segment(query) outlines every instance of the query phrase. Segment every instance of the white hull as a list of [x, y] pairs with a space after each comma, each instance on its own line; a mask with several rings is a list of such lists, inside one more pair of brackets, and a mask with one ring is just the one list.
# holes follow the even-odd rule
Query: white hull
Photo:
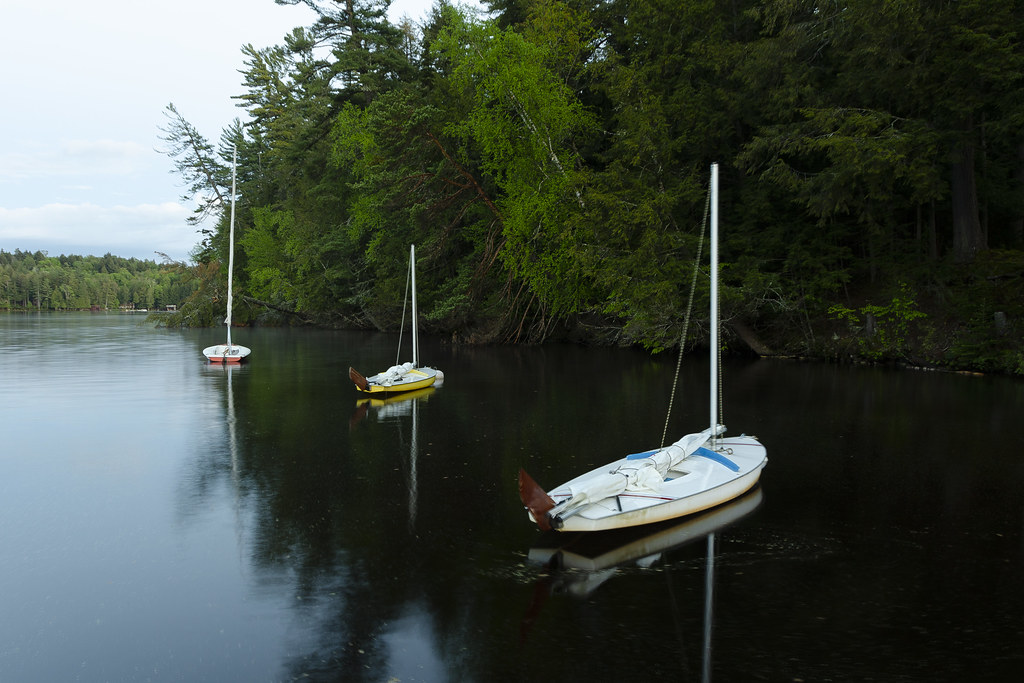
[[643, 530], [620, 530], [605, 534], [586, 534], [580, 535], [545, 532], [529, 551], [528, 558], [533, 562], [565, 569], [575, 569], [592, 572], [630, 563], [647, 565], [652, 557], [695, 541], [722, 530], [750, 514], [760, 506], [763, 496], [761, 489], [755, 488], [748, 494], [700, 514], [666, 524], [657, 524]]
[[234, 344], [229, 345], [225, 344], [220, 344], [204, 348], [203, 355], [211, 362], [239, 362], [248, 356], [252, 351], [248, 348], [240, 345]]
[[[599, 531], [654, 523], [689, 515], [721, 505], [741, 495], [755, 485], [767, 460], [765, 447], [752, 435], [718, 439], [717, 453], [739, 469], [734, 470], [727, 465], [699, 454], [688, 456], [675, 469], [670, 470], [658, 490], [642, 491], [628, 490], [592, 503], [564, 518], [559, 518], [559, 505], [570, 499], [574, 490], [587, 489], [588, 482], [604, 478], [608, 473], [628, 464], [627, 457], [599, 467], [548, 492], [556, 506], [549, 511], [558, 531]], [[539, 523], [531, 512], [529, 517]]]

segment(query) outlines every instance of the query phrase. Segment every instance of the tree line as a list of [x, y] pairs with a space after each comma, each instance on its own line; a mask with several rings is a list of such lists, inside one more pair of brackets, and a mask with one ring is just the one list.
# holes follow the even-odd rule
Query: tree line
[[[197, 208], [192, 220], [201, 231], [191, 267], [200, 282], [179, 321], [203, 325], [218, 320], [226, 261], [231, 149], [238, 148], [236, 286], [245, 304], [234, 315], [252, 322], [288, 319], [323, 325], [394, 330], [401, 318], [408, 244], [417, 244], [420, 315], [428, 329], [462, 343], [531, 343], [556, 338], [664, 349], [678, 346], [689, 307], [693, 265], [702, 252], [709, 165], [721, 163], [722, 307], [730, 348], [767, 354], [905, 361], [1024, 373], [1020, 319], [1024, 311], [1024, 63], [1019, 36], [1024, 28], [1024, 2], [1011, 0], [490, 0], [486, 16], [438, 0], [421, 26], [387, 21], [387, 0], [275, 0], [308, 5], [318, 16], [312, 26], [295, 28], [276, 47], [243, 46], [246, 63], [238, 103], [247, 117], [227, 125], [214, 145], [170, 104], [163, 138]], [[704, 310], [708, 287], [697, 278], [694, 311]], [[706, 331], [698, 316], [684, 344], [701, 342]]]
[[179, 268], [162, 266], [153, 261], [118, 257], [108, 253], [101, 257], [72, 255], [49, 256], [45, 251], [24, 252], [16, 248], [12, 253], [0, 249], [0, 310], [46, 310], [51, 311], [100, 309], [104, 310], [133, 309], [159, 310], [186, 300], [195, 288], [196, 282]]

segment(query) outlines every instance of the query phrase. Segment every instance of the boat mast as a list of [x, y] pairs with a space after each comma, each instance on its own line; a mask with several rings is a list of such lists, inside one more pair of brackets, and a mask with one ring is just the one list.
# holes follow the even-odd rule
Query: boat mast
[[718, 338], [719, 334], [718, 323], [718, 163], [712, 163], [711, 168], [710, 244], [711, 258], [710, 289], [710, 393], [710, 424], [712, 431], [712, 444], [716, 442], [717, 424], [718, 384]]
[[235, 202], [236, 186], [236, 161], [237, 149], [233, 144], [232, 175], [230, 220], [229, 241], [229, 265], [228, 282], [227, 305], [227, 314], [225, 322], [227, 327], [227, 345], [230, 350], [231, 344], [231, 332], [233, 285], [233, 265], [234, 243]]
[[418, 360], [418, 326], [416, 289], [415, 248], [414, 243], [410, 248], [411, 290], [412, 288], [412, 340], [413, 354], [412, 359], [413, 367], [419, 367]]

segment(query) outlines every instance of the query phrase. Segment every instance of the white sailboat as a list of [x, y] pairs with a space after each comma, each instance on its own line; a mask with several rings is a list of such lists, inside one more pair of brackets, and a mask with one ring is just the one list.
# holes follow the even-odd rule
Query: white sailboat
[[226, 325], [227, 333], [226, 343], [206, 347], [203, 351], [204, 356], [211, 362], [239, 362], [248, 356], [251, 352], [250, 348], [232, 343], [231, 336], [233, 292], [234, 225], [235, 219], [236, 167], [237, 149], [233, 148], [231, 198], [229, 245], [229, 262]]
[[[396, 364], [384, 371], [369, 377], [365, 377], [353, 368], [349, 367], [349, 376], [359, 391], [371, 395], [382, 397], [388, 394], [420, 390], [432, 386], [437, 382], [443, 381], [444, 374], [437, 369], [420, 365], [418, 354], [418, 319], [416, 291], [415, 246], [410, 246], [410, 267], [412, 306], [411, 326], [412, 348], [412, 361], [399, 364], [396, 357]], [[398, 353], [401, 354], [401, 338]]]
[[718, 312], [718, 166], [714, 163], [711, 168], [711, 327], [710, 426], [700, 432], [688, 434], [669, 446], [626, 456], [587, 472], [546, 493], [523, 469], [519, 475], [520, 496], [531, 517], [543, 530], [592, 531], [629, 527], [672, 519], [710, 509], [738, 497], [756, 484], [767, 461], [766, 449], [756, 437], [744, 435], [724, 438], [725, 426], [718, 422], [718, 375], [719, 369]]

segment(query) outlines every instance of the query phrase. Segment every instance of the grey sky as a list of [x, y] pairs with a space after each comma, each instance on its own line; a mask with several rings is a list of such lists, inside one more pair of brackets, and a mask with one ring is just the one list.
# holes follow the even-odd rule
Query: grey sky
[[[75, 253], [156, 259], [159, 251], [183, 261], [199, 239], [195, 228], [185, 223], [192, 207], [181, 203], [182, 186], [162, 148], [160, 128], [166, 125], [165, 106], [172, 101], [180, 113], [214, 143], [223, 128], [244, 114], [230, 97], [241, 93], [242, 44], [264, 47], [276, 44], [294, 27], [311, 25], [314, 14], [304, 6], [278, 6], [271, 0], [180, 0], [165, 5], [128, 0], [54, 0], [44, 3], [6, 3], [0, 13], [0, 90], [5, 96], [0, 112], [0, 249], [45, 250], [52, 256]], [[394, 0], [390, 13], [394, 20], [406, 14], [420, 21], [433, 0]]]

